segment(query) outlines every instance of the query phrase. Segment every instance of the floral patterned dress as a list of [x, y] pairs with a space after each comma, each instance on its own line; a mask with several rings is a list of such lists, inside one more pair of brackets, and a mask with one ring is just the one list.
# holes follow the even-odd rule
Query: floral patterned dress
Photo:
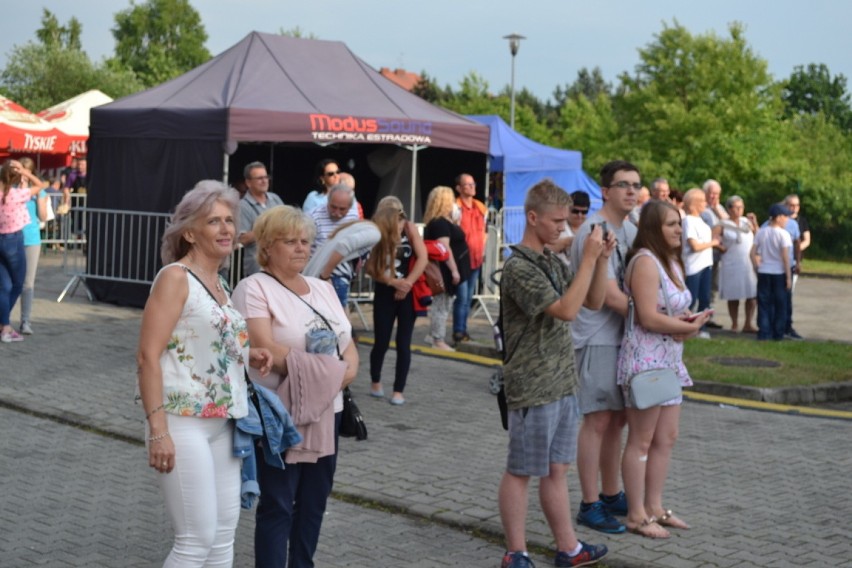
[[[628, 388], [630, 378], [641, 371], [663, 368], [672, 368], [676, 373], [683, 387], [692, 386], [692, 381], [683, 362], [683, 343], [674, 340], [670, 335], [651, 332], [642, 327], [639, 323], [635, 322], [632, 331], [625, 330], [618, 359], [617, 383], [622, 386], [625, 396], [625, 402], [629, 404]], [[668, 302], [674, 315], [684, 313], [692, 302], [692, 296], [688, 289], [680, 289], [668, 276], [659, 260], [648, 249], [640, 249], [634, 258], [642, 255], [651, 257], [658, 267], [661, 277], [661, 285], [658, 291], [657, 310], [662, 313], [666, 313], [664, 293], [668, 295]], [[663, 403], [663, 406], [682, 404], [682, 396]], [[683, 276], [678, 265], [674, 265], [673, 270], [683, 283]], [[631, 295], [630, 289], [625, 281], [625, 293]]]
[[[166, 349], [160, 359], [163, 381], [164, 409], [171, 414], [200, 417], [242, 418], [248, 414], [245, 368], [249, 359], [249, 342], [246, 322], [229, 299], [225, 305], [219, 305], [198, 280], [187, 272], [189, 294]], [[175, 262], [187, 271], [188, 267]]]

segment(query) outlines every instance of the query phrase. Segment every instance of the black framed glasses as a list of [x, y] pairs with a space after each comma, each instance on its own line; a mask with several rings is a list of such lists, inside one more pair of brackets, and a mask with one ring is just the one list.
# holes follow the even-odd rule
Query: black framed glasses
[[588, 215], [589, 211], [590, 210], [586, 209], [571, 208], [571, 213], [572, 213], [576, 215]]
[[339, 175], [340, 171], [338, 170], [334, 170], [336, 171], [330, 171], [324, 172], [324, 175], [327, 177], [331, 177], [335, 175]]
[[626, 189], [632, 189], [637, 191], [642, 188], [642, 184], [638, 182], [630, 182], [622, 180], [614, 183], [610, 184], [609, 188]]

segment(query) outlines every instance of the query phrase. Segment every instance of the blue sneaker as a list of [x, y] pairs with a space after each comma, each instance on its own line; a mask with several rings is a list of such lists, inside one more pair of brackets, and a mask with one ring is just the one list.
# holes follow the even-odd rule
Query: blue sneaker
[[628, 512], [628, 507], [625, 491], [621, 491], [616, 495], [614, 500], [610, 500], [602, 494], [598, 494], [601, 500], [604, 508], [610, 515], [619, 516], [627, 516]]
[[593, 545], [580, 541], [582, 547], [581, 551], [576, 556], [570, 556], [566, 551], [557, 551], [554, 561], [555, 566], [560, 567], [575, 567], [592, 565], [596, 563], [608, 553], [608, 548], [604, 545]]
[[619, 534], [625, 532], [626, 528], [623, 524], [616, 519], [606, 510], [602, 501], [599, 500], [586, 506], [585, 502], [581, 506], [576, 519], [577, 523], [601, 532], [612, 534]]
[[507, 551], [502, 559], [501, 568], [536, 568], [533, 562], [529, 557], [526, 552], [511, 552]]

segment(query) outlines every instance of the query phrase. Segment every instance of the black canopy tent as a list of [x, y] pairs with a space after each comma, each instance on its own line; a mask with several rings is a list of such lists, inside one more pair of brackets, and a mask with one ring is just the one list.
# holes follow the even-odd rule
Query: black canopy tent
[[[341, 160], [341, 166], [358, 165], [358, 196], [373, 202], [380, 192], [397, 194], [416, 216], [420, 203], [418, 179], [426, 186], [451, 183], [453, 176], [461, 171], [484, 174], [489, 143], [488, 127], [426, 102], [382, 77], [340, 42], [300, 39], [253, 32], [233, 47], [195, 69], [171, 81], [91, 110], [89, 149], [89, 206], [94, 208], [167, 213], [199, 179], [238, 180], [242, 166], [253, 158], [269, 163], [273, 176], [273, 188], [287, 203], [299, 204], [311, 185], [314, 162], [324, 156]], [[99, 299], [122, 304], [142, 305], [148, 287], [98, 279], [89, 285]], [[99, 254], [98, 234], [89, 234], [89, 257]], [[404, 186], [398, 176], [401, 166], [411, 173]], [[158, 250], [158, 242], [151, 242], [151, 250]]]

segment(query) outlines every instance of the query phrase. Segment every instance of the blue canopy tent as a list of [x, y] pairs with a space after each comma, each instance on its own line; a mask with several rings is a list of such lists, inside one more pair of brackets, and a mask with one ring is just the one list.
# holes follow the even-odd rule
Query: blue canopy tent
[[545, 178], [550, 178], [558, 185], [570, 193], [580, 189], [590, 194], [592, 211], [597, 210], [603, 205], [599, 185], [582, 170], [582, 153], [578, 151], [557, 149], [533, 141], [513, 130], [497, 115], [470, 115], [466, 117], [490, 127], [489, 168], [490, 172], [502, 172], [504, 184], [503, 205], [505, 209], [503, 242], [507, 244], [518, 242], [522, 235], [524, 219], [522, 208], [526, 193], [531, 186]]

